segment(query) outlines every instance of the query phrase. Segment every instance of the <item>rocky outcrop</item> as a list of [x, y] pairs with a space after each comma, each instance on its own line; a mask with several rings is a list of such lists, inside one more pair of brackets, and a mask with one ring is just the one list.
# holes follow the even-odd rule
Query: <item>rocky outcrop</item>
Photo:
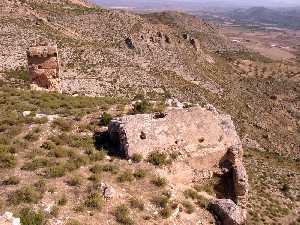
[[211, 210], [216, 214], [221, 221], [223, 225], [239, 225], [244, 224], [245, 220], [243, 213], [239, 207], [230, 199], [218, 199], [214, 201], [210, 204], [210, 206]]
[[181, 160], [176, 162], [173, 166], [169, 168], [173, 175], [167, 178], [173, 180], [177, 183], [187, 183], [192, 181], [196, 182], [202, 179], [210, 178], [214, 168], [220, 167], [224, 173], [229, 174], [227, 177], [229, 186], [226, 195], [233, 199], [220, 199], [216, 201], [217, 215], [221, 215], [221, 220], [224, 220], [226, 225], [242, 224], [245, 220], [246, 216], [246, 207], [248, 192], [248, 179], [247, 174], [242, 162], [243, 152], [242, 145], [230, 116], [218, 113], [216, 109], [210, 104], [205, 108], [200, 107], [182, 108], [171, 108], [165, 113], [159, 113], [132, 115], [126, 116], [113, 120], [110, 124], [108, 130], [110, 138], [115, 147], [118, 154], [130, 159], [133, 154], [141, 154], [146, 158], [151, 152], [156, 151], [164, 152], [168, 154], [176, 152], [180, 155]]
[[135, 153], [141, 154], [147, 156], [150, 152], [155, 150], [164, 151], [178, 151], [192, 155], [205, 156], [213, 154], [215, 158], [211, 164], [218, 163], [226, 153], [228, 148], [240, 140], [236, 133], [230, 117], [216, 113], [201, 107], [193, 107], [186, 109], [172, 109], [162, 116], [157, 116], [157, 114], [143, 114], [126, 116], [112, 121], [109, 127], [110, 138], [117, 147], [120, 155], [130, 157]]
[[37, 88], [37, 89], [41, 88], [46, 89], [50, 91], [56, 91], [60, 92], [59, 64], [58, 51], [56, 46], [38, 46], [36, 47], [30, 47], [27, 53], [28, 61], [28, 66], [30, 78], [33, 87]]
[[3, 225], [21, 225], [20, 218], [17, 218], [12, 215], [14, 214], [10, 212], [6, 212], [1, 216], [0, 217], [0, 224]]

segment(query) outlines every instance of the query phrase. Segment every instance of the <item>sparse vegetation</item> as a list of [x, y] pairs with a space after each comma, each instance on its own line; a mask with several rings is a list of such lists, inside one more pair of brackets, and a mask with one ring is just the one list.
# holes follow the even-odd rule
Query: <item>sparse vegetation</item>
[[149, 162], [156, 166], [162, 166], [170, 164], [170, 160], [168, 160], [168, 155], [166, 153], [158, 152], [160, 151], [156, 151], [152, 152], [148, 155], [147, 160]]
[[160, 187], [165, 187], [167, 184], [167, 179], [163, 177], [157, 176], [155, 176], [152, 180], [152, 182], [155, 186]]
[[87, 198], [84, 203], [86, 207], [93, 209], [101, 210], [104, 204], [104, 200], [103, 199], [100, 195], [99, 193], [94, 193], [90, 194]]
[[46, 216], [42, 211], [40, 211], [36, 212], [29, 208], [23, 208], [20, 212], [19, 214], [21, 222], [22, 225], [45, 225], [47, 221]]
[[6, 185], [15, 185], [19, 184], [20, 180], [21, 179], [15, 176], [12, 176], [3, 181], [3, 184]]
[[129, 198], [131, 199], [129, 200], [131, 208], [138, 209], [141, 211], [145, 210], [144, 209], [144, 202], [140, 199], [132, 197], [133, 198]]
[[146, 177], [147, 173], [144, 169], [138, 169], [133, 173], [135, 174], [133, 174], [136, 179], [142, 179]]
[[138, 163], [142, 161], [143, 160], [143, 156], [141, 154], [135, 153], [134, 153], [131, 158], [131, 159], [134, 163]]
[[71, 186], [80, 186], [82, 182], [82, 180], [80, 176], [76, 175], [67, 180], [67, 184]]
[[0, 168], [4, 169], [7, 168], [11, 168], [15, 167], [16, 163], [16, 158], [14, 154], [10, 152], [9, 151], [8, 147], [0, 145]]
[[52, 127], [54, 128], [58, 128], [63, 131], [66, 132], [71, 131], [73, 123], [71, 120], [62, 118], [59, 118], [55, 119], [52, 123]]
[[15, 205], [22, 203], [37, 203], [42, 197], [42, 193], [37, 190], [38, 189], [33, 186], [27, 186], [23, 187], [10, 194], [9, 198], [9, 202]]
[[105, 112], [104, 112], [102, 116], [101, 123], [103, 126], [108, 126], [112, 119], [112, 117], [109, 113]]
[[195, 207], [194, 207], [193, 203], [192, 203], [189, 201], [183, 201], [182, 204], [185, 209], [186, 213], [191, 214], [195, 211]]
[[119, 206], [115, 209], [114, 214], [116, 218], [116, 221], [121, 224], [126, 225], [133, 225], [134, 223], [133, 219], [130, 218], [129, 214], [129, 210], [126, 205], [121, 205]]
[[127, 182], [132, 182], [134, 179], [134, 177], [131, 171], [127, 170], [128, 171], [125, 171], [118, 176], [118, 179], [117, 177], [118, 182], [122, 183]]

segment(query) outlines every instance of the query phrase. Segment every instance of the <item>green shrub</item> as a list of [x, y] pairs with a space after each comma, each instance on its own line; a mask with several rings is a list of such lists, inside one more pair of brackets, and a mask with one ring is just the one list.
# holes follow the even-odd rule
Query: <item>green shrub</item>
[[74, 123], [70, 120], [68, 119], [58, 118], [53, 121], [52, 126], [54, 128], [58, 128], [62, 131], [66, 132], [71, 131], [73, 124]]
[[169, 206], [170, 202], [169, 199], [170, 201], [170, 197], [168, 196], [166, 196], [162, 194], [163, 195], [153, 197], [151, 201], [152, 203], [158, 207], [165, 208]]
[[74, 176], [70, 178], [67, 182], [68, 185], [73, 186], [80, 186], [82, 182], [81, 176], [80, 178], [77, 174], [77, 176]]
[[101, 180], [102, 176], [99, 174], [93, 174], [88, 178], [91, 182], [92, 181], [96, 183], [99, 183]]
[[61, 199], [59, 199], [57, 204], [61, 206], [63, 206], [67, 204], [67, 197], [64, 195], [59, 198]]
[[107, 154], [104, 150], [100, 150], [100, 151], [93, 149], [91, 149], [85, 152], [88, 154], [89, 158], [92, 162], [101, 161], [101, 160], [105, 159], [105, 157]]
[[20, 188], [22, 189], [17, 190], [10, 195], [9, 198], [9, 202], [15, 205], [17, 205], [21, 203], [38, 203], [38, 201], [42, 198], [42, 194], [38, 191], [37, 191], [35, 187], [31, 186], [28, 186], [24, 187]]
[[77, 155], [73, 154], [75, 155], [71, 157], [73, 158], [68, 159], [66, 163], [65, 164], [65, 169], [69, 171], [72, 171], [77, 169], [88, 164], [89, 162], [89, 158], [86, 156]]
[[69, 219], [66, 224], [67, 225], [81, 225], [81, 223], [77, 220], [73, 219]]
[[189, 201], [183, 201], [182, 204], [185, 209], [186, 213], [191, 214], [195, 211], [195, 208], [193, 204]]
[[49, 178], [56, 178], [64, 176], [66, 172], [66, 168], [64, 164], [59, 164], [48, 168], [46, 171], [46, 176]]
[[38, 127], [37, 127], [33, 129], [23, 138], [26, 140], [32, 142], [37, 141], [39, 138], [39, 134], [41, 131], [42, 130]]
[[90, 168], [90, 171], [95, 174], [99, 174], [103, 172], [102, 167], [102, 165], [97, 164], [95, 165], [94, 166]]
[[15, 176], [12, 176], [10, 177], [2, 182], [4, 183], [2, 184], [7, 185], [15, 185], [19, 184], [20, 180], [19, 178]]
[[137, 102], [136, 102], [134, 106], [133, 112], [134, 114], [145, 113], [149, 111], [149, 109], [151, 106], [149, 102], [145, 100]]
[[144, 203], [141, 199], [135, 198], [131, 197], [133, 198], [129, 198], [131, 199], [129, 200], [131, 208], [139, 209], [141, 211], [145, 210], [144, 209]]
[[93, 193], [91, 194], [90, 194], [87, 198], [84, 203], [86, 207], [93, 209], [101, 210], [104, 204], [103, 198], [101, 197], [99, 193]]
[[172, 213], [172, 210], [170, 206], [163, 208], [160, 212], [160, 216], [161, 214], [162, 218], [166, 219], [170, 217]]
[[107, 164], [102, 166], [102, 171], [107, 172], [109, 172], [113, 174], [117, 174], [119, 171], [119, 167], [117, 165], [111, 164]]
[[199, 196], [197, 192], [195, 190], [191, 189], [188, 189], [184, 191], [184, 195], [186, 198], [190, 198], [194, 200], [198, 198]]
[[153, 178], [152, 181], [153, 184], [158, 187], [163, 187], [167, 185], [167, 179], [163, 177], [157, 176]]
[[103, 126], [108, 126], [112, 119], [112, 117], [109, 113], [105, 112], [104, 112], [102, 116], [101, 123]]
[[119, 206], [115, 209], [114, 214], [116, 218], [116, 221], [121, 224], [126, 225], [133, 225], [134, 223], [134, 221], [130, 218], [129, 213], [129, 209], [125, 206], [127, 205], [121, 205]]
[[42, 179], [38, 181], [34, 184], [34, 186], [38, 192], [42, 193], [46, 193], [44, 192], [48, 189], [47, 188], [45, 180]]
[[70, 157], [74, 156], [75, 153], [72, 150], [68, 149], [59, 146], [55, 148], [51, 151], [50, 152], [50, 156], [53, 156], [57, 158], [61, 158]]
[[41, 148], [48, 150], [52, 150], [56, 148], [56, 145], [51, 141], [48, 141], [44, 142], [41, 146]]
[[57, 217], [59, 214], [59, 207], [55, 206], [53, 206], [50, 212], [50, 215], [54, 217]]
[[161, 166], [170, 164], [170, 160], [169, 162], [168, 157], [166, 153], [162, 153], [158, 151], [153, 151], [155, 152], [152, 152], [148, 155], [147, 160], [149, 162], [156, 166]]
[[131, 158], [131, 159], [134, 163], [138, 163], [142, 161], [143, 160], [143, 156], [141, 154], [135, 153], [134, 153]]
[[127, 182], [132, 182], [134, 179], [134, 177], [131, 171], [128, 170], [119, 175], [117, 179], [118, 181], [118, 182], [122, 183]]
[[207, 209], [209, 205], [210, 201], [206, 198], [200, 195], [197, 197], [197, 199], [196, 204], [202, 208], [203, 208]]
[[45, 225], [47, 221], [45, 214], [42, 211], [36, 212], [29, 208], [24, 208], [20, 211], [19, 215], [21, 222], [22, 225]]
[[142, 179], [146, 177], [147, 173], [145, 170], [141, 169], [137, 169], [134, 173], [135, 174], [133, 174], [136, 179]]
[[16, 166], [16, 157], [10, 152], [9, 151], [9, 147], [7, 146], [0, 145], [0, 168], [4, 169], [5, 168], [12, 168]]
[[30, 162], [26, 162], [21, 169], [23, 170], [34, 171], [40, 168], [43, 168], [51, 166], [52, 164], [48, 159], [44, 158], [35, 158]]

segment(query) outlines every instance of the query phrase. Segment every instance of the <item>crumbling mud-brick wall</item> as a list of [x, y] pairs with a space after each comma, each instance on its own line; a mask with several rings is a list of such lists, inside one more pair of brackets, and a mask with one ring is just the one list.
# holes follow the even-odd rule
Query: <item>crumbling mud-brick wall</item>
[[110, 138], [119, 154], [128, 158], [136, 154], [141, 154], [146, 158], [152, 151], [158, 151], [168, 153], [178, 152], [181, 157], [167, 169], [171, 172], [166, 175], [168, 179], [178, 187], [182, 184], [186, 184], [203, 179], [203, 174], [210, 174], [206, 171], [223, 171], [224, 174], [228, 173], [232, 188], [230, 192], [232, 201], [238, 213], [239, 221], [244, 221], [246, 216], [246, 207], [248, 192], [248, 179], [247, 174], [242, 162], [243, 152], [242, 145], [230, 116], [218, 113], [212, 105], [206, 108], [198, 107], [194, 107], [186, 109], [172, 109], [163, 114], [142, 114], [125, 116], [112, 121], [109, 126], [108, 130]]
[[30, 47], [27, 52], [29, 74], [32, 86], [38, 88], [46, 89], [50, 91], [56, 91], [60, 92], [59, 64], [58, 51], [56, 46], [37, 46], [35, 47]]

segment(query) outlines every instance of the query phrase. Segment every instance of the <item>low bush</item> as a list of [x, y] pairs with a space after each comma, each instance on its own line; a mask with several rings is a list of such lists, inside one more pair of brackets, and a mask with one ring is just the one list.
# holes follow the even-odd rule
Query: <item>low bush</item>
[[93, 149], [91, 149], [85, 152], [88, 154], [90, 160], [93, 162], [104, 160], [107, 154], [104, 150], [98, 150], [100, 151]]
[[112, 117], [109, 113], [105, 112], [104, 112], [101, 119], [101, 125], [106, 126], [108, 126], [112, 119]]
[[138, 163], [142, 161], [143, 160], [143, 156], [141, 154], [135, 153], [134, 153], [131, 158], [131, 159], [134, 163]]
[[161, 214], [162, 218], [166, 219], [170, 217], [172, 213], [172, 211], [171, 206], [170, 208], [169, 206], [164, 208], [160, 211], [160, 216]]
[[19, 184], [20, 180], [19, 178], [15, 176], [12, 176], [10, 177], [2, 182], [4, 183], [2, 184], [7, 185], [15, 185]]
[[107, 172], [109, 172], [113, 174], [117, 174], [119, 171], [119, 167], [117, 165], [111, 164], [107, 164], [102, 166], [102, 171]]
[[36, 128], [34, 129], [27, 134], [24, 138], [26, 140], [31, 142], [35, 142], [35, 141], [39, 140], [40, 135], [39, 134], [41, 130], [39, 129], [41, 128]]
[[134, 114], [138, 114], [145, 113], [149, 111], [149, 108], [151, 108], [151, 106], [149, 102], [145, 100], [137, 102], [136, 102], [134, 106], [133, 112]]
[[22, 189], [17, 190], [10, 194], [9, 198], [9, 202], [12, 204], [17, 205], [21, 203], [38, 203], [38, 202], [42, 197], [42, 193], [39, 192], [35, 187], [31, 186], [27, 186], [25, 187], [20, 188]]
[[145, 210], [144, 209], [144, 203], [141, 199], [135, 198], [131, 197], [133, 198], [129, 198], [131, 199], [129, 200], [131, 208], [139, 209], [141, 211]]
[[170, 164], [170, 160], [168, 160], [168, 155], [166, 153], [162, 153], [158, 151], [153, 151], [155, 152], [152, 152], [148, 155], [147, 160], [149, 162], [156, 166], [161, 166]]
[[66, 172], [66, 168], [65, 164], [62, 163], [54, 166], [49, 167], [46, 171], [46, 177], [51, 178], [56, 178], [64, 176]]
[[191, 214], [195, 211], [195, 208], [193, 204], [189, 201], [183, 201], [182, 204], [185, 209], [186, 213]]
[[188, 189], [184, 191], [184, 195], [186, 198], [190, 198], [194, 200], [198, 198], [199, 196], [197, 192], [198, 191], [196, 191], [192, 189]]
[[130, 218], [129, 214], [129, 210], [126, 205], [121, 205], [119, 206], [115, 209], [114, 214], [116, 218], [116, 221], [121, 224], [126, 225], [133, 225], [134, 223], [133, 219]]
[[167, 184], [167, 179], [163, 177], [157, 176], [153, 178], [152, 181], [153, 184], [158, 187], [165, 187]]
[[68, 181], [67, 179], [67, 184], [71, 186], [80, 186], [82, 182], [81, 176], [80, 178], [78, 175], [76, 176], [71, 177]]
[[66, 132], [71, 131], [73, 125], [73, 121], [68, 119], [58, 118], [56, 119], [52, 122], [52, 127], [54, 128], [58, 128], [62, 131]]
[[58, 205], [63, 206], [67, 204], [67, 198], [64, 194], [63, 196], [61, 196], [57, 203]]
[[69, 219], [66, 224], [67, 225], [81, 225], [81, 223], [77, 220], [73, 219]]
[[165, 208], [169, 206], [170, 203], [169, 199], [170, 201], [170, 197], [168, 196], [166, 196], [162, 194], [163, 195], [158, 196], [154, 196], [151, 201], [152, 203], [158, 207]]
[[50, 212], [50, 215], [54, 217], [57, 217], [59, 214], [59, 207], [55, 206], [53, 206]]
[[104, 204], [104, 203], [103, 199], [99, 193], [93, 193], [91, 194], [87, 197], [87, 198], [84, 203], [86, 207], [93, 209], [101, 210]]
[[147, 173], [144, 169], [138, 169], [133, 173], [135, 174], [133, 174], [136, 179], [142, 179], [146, 177]]
[[208, 208], [210, 201], [206, 198], [200, 195], [197, 197], [197, 199], [196, 204], [202, 208], [208, 209]]
[[19, 215], [20, 219], [22, 225], [45, 225], [47, 222], [46, 215], [41, 211], [36, 212], [29, 208], [24, 208], [20, 211]]
[[0, 145], [0, 168], [4, 169], [7, 168], [12, 168], [16, 166], [17, 161], [15, 155], [10, 152], [8, 146]]
[[131, 171], [128, 170], [119, 175], [117, 179], [118, 181], [118, 182], [122, 183], [127, 182], [132, 182], [134, 179], [134, 177]]
[[23, 165], [21, 169], [23, 170], [34, 171], [40, 168], [43, 168], [51, 166], [54, 163], [50, 162], [47, 158], [34, 158], [32, 161], [28, 162], [27, 162]]

